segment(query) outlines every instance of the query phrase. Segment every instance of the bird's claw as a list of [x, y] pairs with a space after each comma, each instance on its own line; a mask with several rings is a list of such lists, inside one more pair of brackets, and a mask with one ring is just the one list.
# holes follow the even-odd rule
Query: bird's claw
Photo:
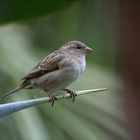
[[56, 101], [58, 99], [54, 96], [50, 96], [50, 102], [52, 103], [52, 107], [54, 105], [54, 101]]
[[72, 98], [72, 102], [76, 101], [75, 100], [75, 98], [77, 95], [74, 91], [67, 89], [62, 89], [65, 91], [70, 94], [70, 96], [66, 98], [69, 98], [67, 99]]

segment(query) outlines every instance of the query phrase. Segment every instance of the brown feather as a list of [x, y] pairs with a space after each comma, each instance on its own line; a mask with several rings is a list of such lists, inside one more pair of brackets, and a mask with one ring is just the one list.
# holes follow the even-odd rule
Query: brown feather
[[[58, 50], [56, 51], [53, 53], [52, 53], [45, 58], [42, 62], [43, 63], [40, 63], [32, 69], [30, 73], [25, 76], [22, 80], [24, 80], [24, 82], [30, 79], [34, 78], [39, 77], [45, 74], [59, 69], [59, 62], [64, 58], [64, 54], [63, 53]], [[59, 51], [59, 53], [57, 52]]]

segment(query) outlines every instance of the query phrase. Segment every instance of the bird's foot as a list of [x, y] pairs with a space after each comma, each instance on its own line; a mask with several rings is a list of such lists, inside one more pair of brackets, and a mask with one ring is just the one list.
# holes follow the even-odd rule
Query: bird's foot
[[57, 99], [56, 97], [51, 95], [52, 96], [48, 96], [50, 97], [50, 102], [52, 103], [52, 107], [54, 105], [54, 101], [58, 100]]
[[[67, 89], [62, 89], [65, 91], [70, 94], [70, 98], [72, 98], [72, 102], [74, 102], [75, 98], [77, 95], [74, 91]], [[68, 96], [68, 98], [69, 98], [69, 97]]]

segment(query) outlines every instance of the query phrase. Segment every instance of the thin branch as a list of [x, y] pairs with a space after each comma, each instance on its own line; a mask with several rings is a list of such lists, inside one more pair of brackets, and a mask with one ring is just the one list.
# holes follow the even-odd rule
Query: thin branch
[[[15, 112], [31, 107], [38, 105], [43, 103], [50, 102], [50, 98], [48, 97], [44, 97], [42, 98], [34, 99], [22, 101], [10, 103], [2, 104], [0, 106], [0, 117], [3, 117]], [[88, 90], [76, 91], [77, 96], [83, 95], [86, 94], [99, 92], [107, 90], [106, 88], [102, 88], [98, 89], [92, 89]], [[66, 94], [62, 95], [56, 96], [57, 100], [64, 99], [70, 97], [70, 94]]]

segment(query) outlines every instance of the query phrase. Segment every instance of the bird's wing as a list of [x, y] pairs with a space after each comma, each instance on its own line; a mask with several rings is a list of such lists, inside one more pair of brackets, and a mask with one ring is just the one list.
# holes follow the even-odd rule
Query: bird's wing
[[42, 62], [43, 63], [40, 63], [32, 69], [30, 73], [25, 76], [22, 80], [26, 80], [41, 76], [45, 74], [59, 69], [59, 62], [62, 61], [63, 58], [65, 57], [64, 54], [57, 51], [53, 52], [55, 53], [52, 53], [45, 58]]

